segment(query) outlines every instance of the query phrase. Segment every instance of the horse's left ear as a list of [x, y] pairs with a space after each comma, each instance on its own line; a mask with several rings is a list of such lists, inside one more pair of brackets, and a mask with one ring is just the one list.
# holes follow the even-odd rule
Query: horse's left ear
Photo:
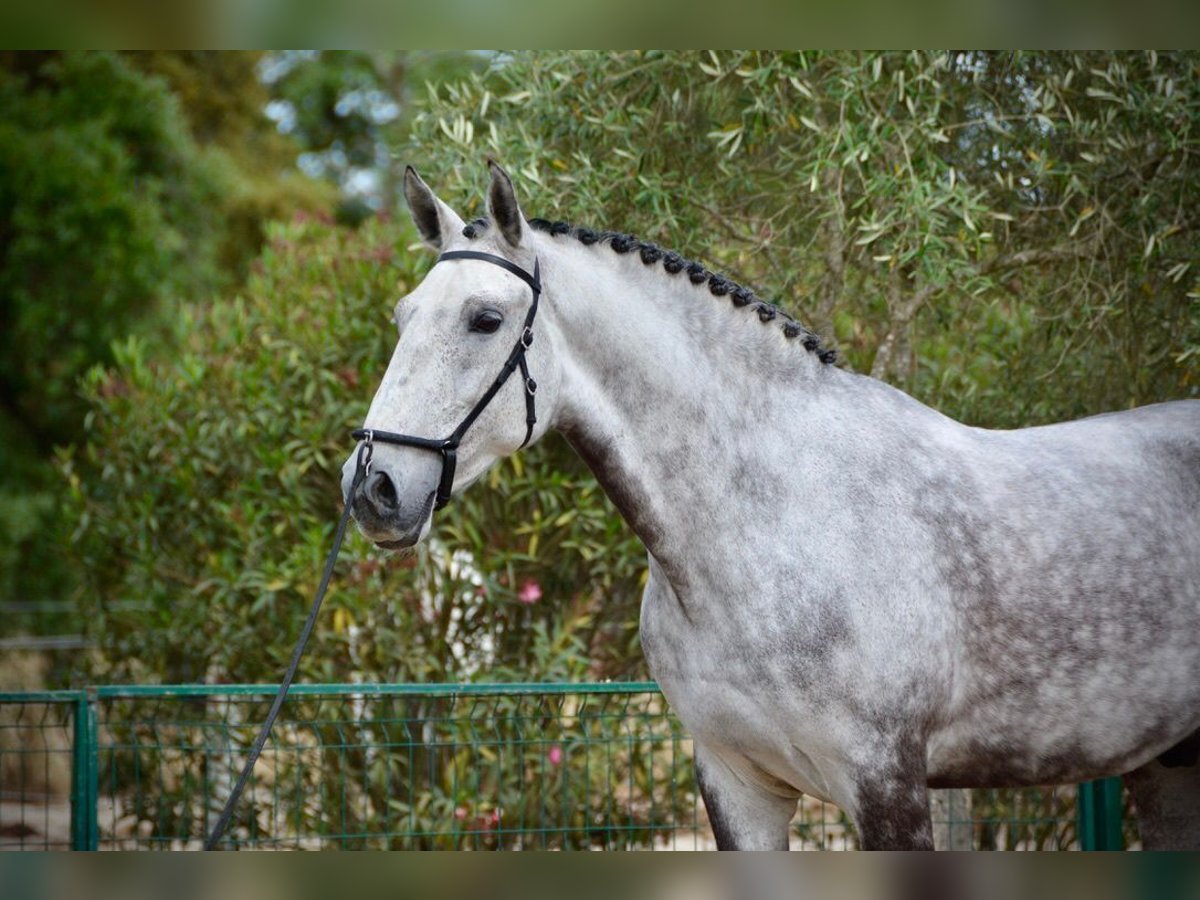
[[415, 224], [425, 244], [439, 253], [452, 237], [461, 232], [464, 226], [463, 220], [431, 191], [412, 166], [406, 166], [404, 180], [405, 195]]
[[488, 193], [488, 207], [489, 215], [507, 242], [514, 247], [519, 246], [524, 228], [523, 216], [516, 198], [512, 181], [506, 172], [493, 160], [489, 159], [488, 163], [491, 175], [491, 180]]

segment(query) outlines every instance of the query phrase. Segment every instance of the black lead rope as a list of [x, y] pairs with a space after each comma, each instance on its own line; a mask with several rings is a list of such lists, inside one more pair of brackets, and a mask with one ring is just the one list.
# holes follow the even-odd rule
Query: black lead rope
[[441, 509], [449, 502], [456, 464], [456, 452], [463, 436], [515, 370], [519, 368], [523, 376], [527, 411], [527, 431], [521, 449], [529, 443], [536, 420], [534, 397], [537, 385], [530, 376], [525, 356], [533, 340], [532, 327], [541, 291], [539, 265], [536, 260], [532, 275], [502, 257], [475, 251], [451, 251], [441, 255], [438, 260], [475, 259], [490, 262], [518, 276], [530, 286], [534, 297], [517, 342], [494, 382], [447, 439], [433, 439], [371, 429], [358, 429], [351, 435], [361, 441], [356, 458], [356, 467], [347, 501], [341, 515], [313, 604], [268, 715], [252, 747], [232, 792], [204, 845], [205, 851], [215, 850], [231, 820], [234, 811], [290, 688], [332, 577], [333, 570], [342, 545], [350, 516], [355, 493], [369, 474], [374, 442], [378, 441], [440, 452], [443, 460], [443, 469], [437, 492], [436, 509]]
[[[204, 845], [205, 850], [214, 850], [226, 829], [255, 764], [260, 755], [296, 673], [304, 649], [314, 627], [317, 615], [328, 588], [349, 520], [352, 504], [347, 502], [338, 523], [333, 542], [314, 601], [273, 704], [247, 758], [237, 782], [218, 820]], [[356, 468], [349, 496], [352, 497], [368, 473], [373, 450], [371, 442], [367, 441], [361, 445], [357, 455]]]

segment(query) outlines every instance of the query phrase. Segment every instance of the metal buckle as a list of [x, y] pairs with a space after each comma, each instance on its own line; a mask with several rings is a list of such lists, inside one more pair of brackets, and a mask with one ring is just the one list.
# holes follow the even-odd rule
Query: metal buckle
[[370, 473], [371, 464], [373, 457], [373, 430], [366, 428], [362, 453], [366, 455], [362, 462], [364, 470], [364, 480]]
[[525, 380], [525, 386], [527, 393], [531, 396], [535, 395], [537, 389], [537, 385], [535, 381], [532, 377], [527, 377]]
[[533, 334], [530, 326], [526, 326], [520, 338], [520, 343], [524, 349], [528, 350], [531, 346], [533, 341]]

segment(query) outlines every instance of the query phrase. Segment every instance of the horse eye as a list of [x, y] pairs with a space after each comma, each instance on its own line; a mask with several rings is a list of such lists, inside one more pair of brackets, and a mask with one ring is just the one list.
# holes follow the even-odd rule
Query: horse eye
[[484, 309], [477, 313], [473, 318], [470, 324], [470, 330], [479, 333], [490, 334], [495, 332], [503, 322], [503, 316], [497, 311], [493, 309]]

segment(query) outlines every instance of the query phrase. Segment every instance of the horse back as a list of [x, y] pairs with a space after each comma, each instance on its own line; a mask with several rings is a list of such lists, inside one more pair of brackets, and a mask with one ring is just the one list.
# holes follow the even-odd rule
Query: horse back
[[[1026, 782], [1072, 778], [1076, 773], [1123, 772], [1173, 745], [1200, 726], [1200, 485], [1200, 401], [1180, 401], [1045, 427], [980, 434], [980, 452], [969, 462], [976, 488], [973, 536], [947, 571], [974, 566], [969, 589], [952, 589], [961, 640], [949, 720], [940, 737], [943, 760], [933, 766], [941, 783]], [[975, 768], [991, 760], [1003, 768], [989, 773], [957, 771], [967, 757]]]

